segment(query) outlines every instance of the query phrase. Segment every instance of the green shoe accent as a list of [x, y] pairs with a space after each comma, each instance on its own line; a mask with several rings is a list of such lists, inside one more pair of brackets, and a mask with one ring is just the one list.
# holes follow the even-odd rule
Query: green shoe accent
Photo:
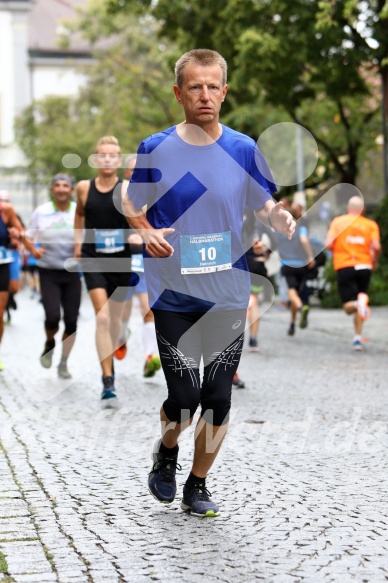
[[301, 315], [299, 325], [301, 329], [303, 329], [307, 328], [308, 322], [308, 317], [309, 309], [310, 309], [308, 305], [304, 305], [301, 310]]
[[55, 342], [49, 345], [46, 341], [42, 355], [40, 357], [40, 362], [42, 366], [43, 367], [47, 369], [51, 368], [53, 355], [55, 344]]
[[0, 371], [3, 371], [4, 370], [4, 366], [2, 361], [0, 358]]
[[66, 363], [60, 363], [58, 367], [58, 376], [63, 379], [71, 379], [72, 377], [72, 376], [68, 370], [67, 365]]
[[211, 499], [211, 495], [203, 483], [186, 483], [183, 489], [183, 496], [181, 504], [182, 510], [189, 512], [192, 516], [205, 517], [216, 517], [220, 515], [219, 508], [217, 504]]
[[144, 371], [143, 374], [145, 378], [149, 378], [154, 376], [157, 370], [158, 371], [161, 367], [161, 363], [160, 359], [158, 355], [149, 355], [146, 360], [144, 367]]
[[40, 358], [40, 362], [43, 367], [47, 369], [48, 369], [51, 367], [52, 363], [52, 354], [48, 353], [43, 355]]

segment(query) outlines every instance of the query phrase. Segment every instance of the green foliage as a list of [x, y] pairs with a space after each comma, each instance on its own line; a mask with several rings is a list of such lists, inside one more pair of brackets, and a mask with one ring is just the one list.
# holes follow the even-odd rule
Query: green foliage
[[8, 570], [8, 567], [5, 555], [1, 552], [0, 553], [0, 572], [1, 574], [5, 574]]
[[[375, 306], [388, 305], [388, 264], [380, 261], [376, 269], [372, 273], [371, 283], [368, 292], [371, 306]], [[340, 308], [342, 304], [337, 287], [337, 276], [331, 261], [325, 268], [324, 276], [328, 284], [328, 288], [323, 297], [321, 303], [321, 307], [326, 308]]]
[[[90, 153], [99, 135], [116, 134], [125, 152], [133, 152], [143, 137], [181, 120], [181, 112], [172, 94], [173, 64], [182, 51], [204, 46], [218, 50], [229, 62], [229, 93], [222, 112], [224, 122], [256, 139], [272, 124], [284, 121], [298, 121], [314, 135], [319, 147], [319, 170], [306, 181], [306, 186], [313, 188], [329, 179], [356, 184], [361, 163], [365, 160], [371, 165], [371, 153], [376, 152], [375, 138], [381, 131], [379, 74], [388, 55], [387, 1], [379, 0], [362, 3], [355, 0], [296, 0], [290, 3], [283, 0], [214, 0], [210, 3], [203, 0], [157, 0], [89, 0], [85, 8], [79, 9], [79, 19], [66, 26], [95, 44], [95, 64], [88, 72], [90, 80], [80, 99], [68, 102], [68, 122], [65, 126], [62, 112], [53, 127], [42, 121], [41, 110], [54, 109], [54, 103], [38, 104], [19, 124], [19, 142], [30, 160], [33, 174], [48, 174], [59, 163], [63, 152]], [[83, 165], [76, 173], [86, 177], [91, 170]], [[75, 138], [63, 144], [69, 130]], [[32, 161], [38, 145], [39, 150], [37, 161]], [[45, 134], [53, 133], [53, 140]]]
[[[79, 108], [76, 100], [58, 97], [49, 97], [28, 107], [17, 120], [15, 129], [17, 141], [29, 160], [29, 171], [32, 181], [41, 183], [46, 182], [56, 173], [66, 171], [78, 179], [89, 176], [92, 169], [88, 166], [86, 153], [91, 153], [96, 139], [91, 124], [83, 123], [84, 110]], [[81, 167], [74, 169], [65, 169], [62, 163], [63, 156], [70, 153], [78, 154], [82, 161]], [[92, 116], [88, 115], [91, 123]]]
[[97, 139], [103, 135], [115, 135], [119, 140], [123, 154], [135, 153], [140, 142], [148, 135], [180, 121], [182, 117], [181, 108], [176, 102], [172, 88], [174, 79], [171, 63], [175, 58], [173, 43], [164, 44], [158, 38], [159, 24], [150, 16], [136, 18], [132, 15], [106, 16], [103, 0], [89, 2], [86, 12], [81, 10], [77, 21], [71, 25], [74, 31], [79, 31], [92, 43], [98, 40], [94, 52], [95, 60], [93, 65], [85, 71], [88, 75], [88, 82], [78, 98], [50, 97], [32, 104], [16, 121], [16, 138], [29, 162], [29, 170], [33, 181], [46, 182], [56, 171], [64, 171], [62, 160], [64, 154], [78, 154], [82, 161], [81, 167], [67, 170], [78, 179], [92, 177], [96, 173], [88, 164], [88, 157], [93, 153]]
[[328, 285], [322, 298], [321, 303], [321, 307], [326, 308], [340, 308], [342, 305], [338, 292], [337, 287], [337, 278], [336, 273], [333, 267], [332, 261], [328, 261], [325, 266], [324, 273], [324, 277]]
[[382, 250], [379, 260], [379, 265], [382, 269], [386, 271], [386, 275], [387, 287], [388, 285], [388, 196], [385, 196], [381, 201], [375, 210], [372, 218], [378, 223], [380, 231]]
[[[344, 182], [356, 183], [360, 161], [374, 144], [374, 140], [381, 131], [376, 120], [380, 114], [380, 89], [376, 79], [388, 54], [387, 13], [387, 2], [383, 0], [372, 0], [366, 3], [355, 0], [296, 0], [290, 3], [283, 0], [214, 0], [210, 3], [203, 0], [159, 0], [153, 3], [148, 0], [107, 0], [110, 13], [124, 13], [134, 11], [153, 14], [161, 23], [161, 34], [177, 41], [182, 51], [205, 46], [219, 51], [228, 61], [230, 77], [230, 91], [222, 113], [227, 114], [235, 107], [251, 106], [256, 111], [266, 103], [282, 112], [285, 121], [292, 119], [301, 123], [313, 134], [319, 145], [321, 153], [320, 165], [325, 167], [324, 178], [333, 176]], [[253, 123], [251, 136], [257, 138], [257, 123]]]

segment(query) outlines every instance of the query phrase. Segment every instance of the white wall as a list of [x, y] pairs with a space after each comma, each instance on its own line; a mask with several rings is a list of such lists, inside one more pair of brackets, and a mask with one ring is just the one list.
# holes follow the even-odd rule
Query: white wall
[[14, 143], [14, 118], [31, 102], [27, 45], [28, 31], [28, 4], [12, 11], [0, 10], [0, 52], [1, 60], [0, 93], [0, 166], [7, 167], [17, 166], [23, 163], [23, 155]]
[[12, 121], [14, 108], [13, 73], [13, 50], [12, 27], [12, 17], [10, 13], [0, 11], [0, 46], [1, 64], [0, 87], [0, 146], [3, 147], [13, 141]]
[[49, 63], [45, 63], [41, 60], [36, 62], [32, 61], [31, 66], [32, 96], [34, 100], [39, 100], [50, 95], [65, 96], [74, 96], [78, 94], [80, 89], [86, 82], [86, 77], [82, 72], [78, 64], [71, 59], [67, 59], [55, 64]]

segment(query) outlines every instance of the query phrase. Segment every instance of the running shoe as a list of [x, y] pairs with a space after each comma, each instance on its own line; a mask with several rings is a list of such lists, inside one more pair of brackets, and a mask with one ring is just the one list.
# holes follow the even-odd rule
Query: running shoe
[[117, 396], [116, 391], [114, 384], [114, 380], [113, 376], [106, 376], [102, 378], [103, 384], [103, 390], [101, 396], [101, 400], [105, 402], [105, 404], [112, 403], [117, 400]]
[[0, 358], [0, 371], [3, 371], [4, 370], [4, 366], [2, 361]]
[[288, 329], [287, 335], [288, 334], [289, 336], [293, 336], [295, 333], [295, 324], [293, 323], [291, 323]]
[[119, 346], [115, 349], [114, 354], [114, 355], [117, 360], [120, 360], [124, 359], [127, 353], [127, 348], [126, 343], [124, 339], [120, 339], [119, 344]]
[[40, 362], [43, 367], [47, 369], [51, 368], [53, 355], [55, 344], [55, 342], [51, 342], [51, 343], [46, 341], [42, 354], [40, 357]]
[[177, 470], [181, 470], [181, 466], [177, 463], [178, 455], [165, 455], [159, 451], [161, 443], [161, 438], [155, 441], [152, 452], [153, 467], [148, 477], [148, 485], [150, 493], [159, 501], [165, 504], [173, 502], [177, 489], [175, 476]]
[[358, 294], [357, 299], [357, 311], [362, 321], [363, 320], [364, 321], [368, 319], [370, 315], [370, 308], [368, 307], [369, 299], [368, 295], [362, 292]]
[[303, 305], [303, 306], [301, 309], [301, 314], [299, 324], [300, 328], [303, 329], [307, 328], [308, 324], [308, 316], [310, 307], [307, 305]]
[[149, 378], [154, 376], [157, 370], [158, 371], [161, 367], [161, 363], [160, 359], [158, 355], [148, 355], [145, 362], [143, 375], [145, 378]]
[[61, 362], [58, 366], [58, 376], [63, 379], [70, 379], [73, 377], [72, 376], [68, 370], [66, 362]]
[[204, 484], [198, 483], [185, 483], [183, 490], [183, 497], [181, 507], [183, 510], [189, 512], [191, 515], [201, 517], [215, 517], [220, 515], [219, 508], [216, 503], [211, 500], [211, 494], [207, 489]]
[[259, 347], [257, 339], [253, 337], [252, 336], [249, 340], [249, 351], [252, 352], [259, 352]]
[[234, 375], [232, 382], [232, 385], [237, 388], [241, 389], [245, 388], [245, 383], [241, 380], [236, 372]]
[[364, 346], [362, 341], [358, 339], [357, 339], [353, 341], [353, 350], [356, 351], [362, 351], [364, 350]]

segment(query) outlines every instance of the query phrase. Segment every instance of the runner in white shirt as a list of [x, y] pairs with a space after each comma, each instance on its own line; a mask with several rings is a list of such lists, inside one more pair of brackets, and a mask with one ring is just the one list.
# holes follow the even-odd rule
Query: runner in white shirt
[[74, 180], [66, 174], [56, 174], [52, 180], [51, 185], [52, 200], [38, 207], [33, 213], [26, 235], [32, 239], [40, 242], [38, 265], [41, 289], [42, 301], [45, 313], [45, 322], [46, 342], [40, 358], [41, 365], [45, 368], [51, 368], [56, 336], [61, 318], [61, 307], [63, 311], [64, 329], [62, 339], [62, 355], [58, 367], [58, 377], [69, 380], [71, 376], [67, 367], [67, 361], [75, 341], [76, 336], [77, 322], [81, 297], [81, 284], [79, 272], [70, 272], [65, 269], [65, 261], [74, 256], [74, 222], [76, 203], [71, 200], [74, 187]]

